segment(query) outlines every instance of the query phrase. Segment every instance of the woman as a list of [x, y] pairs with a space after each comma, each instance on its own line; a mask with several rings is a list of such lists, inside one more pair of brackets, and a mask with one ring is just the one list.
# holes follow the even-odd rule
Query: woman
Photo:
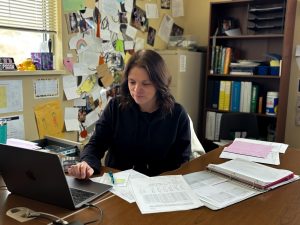
[[112, 99], [108, 104], [96, 124], [95, 131], [89, 142], [85, 147], [81, 154], [81, 163], [80, 163], [68, 169], [69, 174], [81, 179], [89, 178], [94, 172], [100, 172], [100, 161], [107, 149], [108, 151], [105, 161], [105, 166], [123, 170], [132, 168], [135, 170], [150, 176], [158, 175], [163, 172], [178, 168], [183, 163], [189, 160], [191, 150], [190, 137], [190, 128], [188, 115], [181, 105], [175, 102], [174, 98], [171, 94], [169, 88], [171, 78], [167, 71], [166, 65], [160, 55], [154, 51], [150, 50], [140, 50], [132, 56], [126, 66], [124, 73], [124, 79], [121, 85], [121, 96]]

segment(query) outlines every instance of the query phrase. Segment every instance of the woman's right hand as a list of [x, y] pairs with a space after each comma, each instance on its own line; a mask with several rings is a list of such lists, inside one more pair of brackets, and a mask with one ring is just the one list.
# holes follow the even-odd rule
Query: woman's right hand
[[85, 161], [83, 161], [79, 163], [68, 168], [68, 174], [75, 177], [75, 178], [82, 179], [87, 179], [93, 175], [94, 171]]

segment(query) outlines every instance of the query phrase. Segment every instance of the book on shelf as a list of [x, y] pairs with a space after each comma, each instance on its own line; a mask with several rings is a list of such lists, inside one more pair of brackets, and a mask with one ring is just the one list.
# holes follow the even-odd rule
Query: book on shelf
[[240, 102], [240, 112], [250, 112], [251, 98], [252, 82], [246, 81], [242, 81], [241, 84]]
[[225, 81], [225, 86], [224, 97], [224, 101], [223, 110], [228, 111], [230, 110], [230, 105], [231, 89], [231, 83], [233, 82], [229, 81]]
[[215, 121], [215, 133], [214, 140], [216, 141], [220, 140], [219, 136], [220, 132], [220, 128], [221, 120], [223, 113], [216, 113], [215, 118], [216, 116]]
[[249, 75], [253, 75], [253, 72], [245, 71], [232, 71], [231, 70], [230, 75], [247, 75], [245, 76]]
[[220, 84], [220, 80], [213, 80], [213, 86], [212, 101], [212, 108], [217, 109], [218, 109], [219, 97]]
[[231, 62], [232, 52], [232, 48], [228, 47], [226, 49], [225, 56], [224, 69], [223, 73], [225, 74], [229, 74], [229, 67]]
[[207, 111], [206, 115], [205, 138], [209, 140], [212, 140], [212, 142], [215, 138], [215, 132], [216, 116], [216, 112], [211, 111]]
[[254, 84], [252, 86], [251, 94], [251, 98], [250, 111], [251, 113], [255, 113], [257, 112], [258, 98], [258, 93], [259, 89], [258, 85]]
[[226, 81], [222, 80], [220, 82], [219, 96], [218, 107], [219, 110], [224, 110], [225, 98], [225, 91]]
[[192, 173], [184, 175], [184, 178], [191, 187], [195, 194], [196, 194], [206, 207], [215, 210], [223, 208], [270, 190], [299, 179], [299, 176], [288, 170], [273, 168], [265, 165], [241, 159], [234, 159], [224, 163], [218, 164], [210, 164], [207, 166], [207, 170]]
[[241, 82], [239, 81], [232, 81], [232, 88], [231, 101], [231, 105], [230, 103], [231, 107], [230, 110], [233, 112], [239, 112], [240, 108], [240, 100], [241, 86]]
[[223, 46], [222, 45], [218, 45], [216, 46], [212, 46], [211, 51], [211, 55], [210, 74], [229, 74], [229, 68], [232, 56], [232, 48]]

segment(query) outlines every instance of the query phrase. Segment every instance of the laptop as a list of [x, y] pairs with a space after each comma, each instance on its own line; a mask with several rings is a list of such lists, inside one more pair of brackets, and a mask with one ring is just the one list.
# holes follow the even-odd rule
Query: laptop
[[[17, 194], [26, 197], [43, 202], [48, 203], [70, 209], [76, 209], [91, 201], [110, 190], [113, 186], [94, 182], [88, 179], [86, 180], [81, 180], [65, 175], [59, 156], [57, 154], [36, 150], [32, 150], [0, 144], [0, 172], [6, 185], [8, 190], [13, 194]], [[86, 199], [81, 199], [83, 195]]]

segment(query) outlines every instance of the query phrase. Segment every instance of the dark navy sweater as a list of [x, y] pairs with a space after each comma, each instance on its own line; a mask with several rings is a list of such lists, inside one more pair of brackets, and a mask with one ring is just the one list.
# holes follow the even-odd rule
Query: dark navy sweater
[[96, 124], [94, 133], [85, 147], [81, 154], [81, 160], [86, 162], [94, 169], [96, 173], [100, 171], [100, 160], [108, 149], [108, 152], [105, 161], [105, 166], [121, 170], [131, 169], [132, 168], [144, 174], [151, 176], [157, 175], [163, 172], [179, 168], [181, 164], [189, 160], [191, 149], [191, 140], [189, 119], [187, 113], [180, 104], [176, 103], [171, 113], [168, 114], [163, 117], [160, 109], [152, 113], [141, 112], [137, 104], [135, 104], [125, 109], [120, 109], [120, 98], [113, 98], [105, 108]]

